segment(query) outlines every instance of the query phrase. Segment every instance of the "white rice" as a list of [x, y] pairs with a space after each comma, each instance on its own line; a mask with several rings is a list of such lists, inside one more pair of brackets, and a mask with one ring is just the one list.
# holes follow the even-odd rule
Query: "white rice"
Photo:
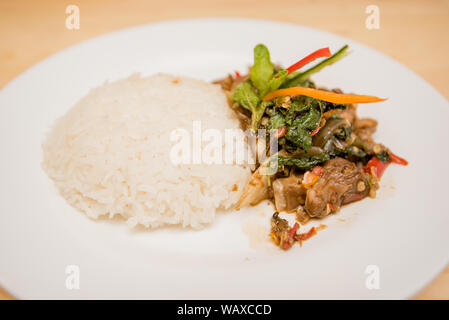
[[129, 78], [106, 84], [93, 90], [57, 121], [43, 144], [43, 168], [55, 184], [62, 196], [73, 206], [84, 212], [93, 219], [105, 215], [112, 217], [117, 214], [123, 216], [132, 227], [139, 224], [149, 227], [156, 227], [166, 224], [179, 224], [196, 228], [213, 221], [217, 209], [232, 207], [237, 202], [243, 188], [250, 176], [250, 168], [240, 165], [173, 165], [168, 158], [173, 142], [169, 141], [170, 132], [177, 128], [184, 128], [191, 132], [193, 121], [201, 120], [203, 129], [214, 128], [222, 131], [229, 128], [237, 129], [239, 124], [228, 104], [225, 96], [219, 86], [198, 80], [182, 78], [161, 74], [145, 78], [135, 75]]

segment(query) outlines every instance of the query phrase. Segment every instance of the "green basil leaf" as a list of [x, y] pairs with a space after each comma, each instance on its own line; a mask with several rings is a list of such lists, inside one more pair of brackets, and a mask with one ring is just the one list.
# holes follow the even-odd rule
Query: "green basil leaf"
[[312, 108], [302, 117], [296, 119], [298, 120], [293, 121], [293, 125], [296, 125], [304, 129], [315, 130], [320, 123], [321, 119], [321, 112], [316, 108]]
[[300, 169], [306, 170], [326, 161], [329, 160], [329, 157], [325, 152], [309, 157], [294, 158], [290, 157], [279, 156], [275, 156], [270, 159], [270, 162], [274, 161], [278, 161], [278, 168], [287, 165], [291, 166], [295, 166]]
[[273, 65], [270, 59], [270, 54], [266, 46], [262, 44], [258, 44], [254, 49], [254, 63], [250, 71], [250, 79], [252, 83], [258, 90], [260, 94], [264, 93], [268, 90], [270, 85], [270, 81], [273, 76]]
[[233, 93], [231, 97], [235, 101], [241, 105], [241, 106], [250, 111], [253, 112], [255, 111], [260, 100], [251, 84], [247, 81], [242, 83], [235, 88]]
[[310, 148], [312, 144], [312, 137], [311, 137], [309, 132], [301, 127], [297, 125], [293, 125], [289, 127], [288, 128], [285, 136], [286, 140], [290, 141], [291, 143], [307, 152]]
[[261, 92], [260, 97], [262, 98], [267, 94], [272, 91], [274, 91], [278, 89], [282, 84], [287, 77], [288, 75], [288, 71], [284, 69], [281, 69], [273, 76], [269, 82], [268, 88], [265, 89], [265, 91]]
[[375, 155], [380, 161], [385, 163], [389, 162], [390, 158], [389, 154], [387, 153], [389, 152], [383, 151]]
[[285, 125], [285, 121], [284, 116], [280, 113], [279, 112], [274, 115], [275, 116], [270, 117], [270, 118], [267, 125], [267, 129], [270, 130], [274, 130], [279, 128]]

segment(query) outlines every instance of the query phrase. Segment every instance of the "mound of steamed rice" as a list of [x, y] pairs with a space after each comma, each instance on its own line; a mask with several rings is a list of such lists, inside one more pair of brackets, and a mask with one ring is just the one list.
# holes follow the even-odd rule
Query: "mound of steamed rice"
[[239, 123], [227, 103], [226, 97], [219, 86], [196, 80], [159, 74], [154, 76], [143, 78], [138, 75], [101, 86], [93, 90], [56, 122], [43, 143], [43, 169], [54, 182], [61, 195], [73, 206], [84, 212], [90, 217], [122, 215], [132, 227], [139, 224], [149, 227], [155, 227], [167, 224], [179, 224], [196, 228], [213, 221], [217, 209], [228, 209], [236, 203], [244, 186], [250, 177], [250, 169], [242, 165], [172, 164], [169, 154], [174, 142], [170, 142], [170, 132], [181, 127], [192, 133], [192, 121], [201, 121], [202, 130], [210, 128], [218, 129], [222, 132], [226, 129], [238, 129]]

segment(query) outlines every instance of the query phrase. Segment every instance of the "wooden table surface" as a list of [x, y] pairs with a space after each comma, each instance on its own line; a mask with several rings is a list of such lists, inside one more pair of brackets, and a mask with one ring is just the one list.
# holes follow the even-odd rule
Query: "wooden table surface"
[[[404, 64], [428, 81], [447, 98], [449, 98], [449, 58], [449, 0], [422, 1], [418, 0], [392, 0], [388, 1], [362, 0], [341, 0], [337, 1], [325, 0], [306, 1], [300, 0], [257, 0], [188, 0], [165, 1], [121, 0], [72, 0], [68, 1], [52, 0], [0, 0], [0, 89], [10, 81], [35, 63], [60, 50], [81, 41], [108, 32], [135, 25], [170, 19], [220, 16], [258, 18], [290, 22], [321, 29], [351, 38], [383, 52]], [[449, 266], [431, 283], [414, 297], [418, 299], [449, 299]], [[80, 30], [69, 30], [65, 27], [66, 7], [71, 4], [78, 5], [80, 12]], [[380, 28], [372, 30], [366, 28], [365, 21], [369, 15], [365, 12], [367, 5], [378, 5], [380, 15]], [[0, 288], [0, 299], [12, 298]]]

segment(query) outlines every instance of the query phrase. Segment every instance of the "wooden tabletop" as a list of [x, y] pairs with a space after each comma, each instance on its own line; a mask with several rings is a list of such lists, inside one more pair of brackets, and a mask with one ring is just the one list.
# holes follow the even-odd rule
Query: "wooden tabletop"
[[[417, 73], [430, 83], [447, 98], [449, 98], [449, 61], [447, 53], [449, 49], [449, 0], [420, 1], [414, 0], [377, 1], [373, 0], [317, 0], [313, 1], [293, 0], [228, 0], [224, 1], [204, 0], [147, 1], [139, 0], [76, 0], [70, 1], [48, 0], [0, 0], [0, 89], [10, 81], [35, 63], [60, 50], [81, 41], [108, 32], [131, 26], [171, 19], [222, 16], [268, 19], [300, 24], [332, 32], [355, 40], [377, 49], [399, 61]], [[436, 279], [414, 297], [418, 299], [449, 299], [449, 266]], [[78, 5], [80, 12], [80, 28], [72, 30], [66, 28], [66, 7], [70, 4]], [[368, 29], [365, 23], [369, 15], [366, 10], [369, 5], [376, 5], [379, 9], [379, 29]], [[12, 298], [0, 288], [0, 299]]]

